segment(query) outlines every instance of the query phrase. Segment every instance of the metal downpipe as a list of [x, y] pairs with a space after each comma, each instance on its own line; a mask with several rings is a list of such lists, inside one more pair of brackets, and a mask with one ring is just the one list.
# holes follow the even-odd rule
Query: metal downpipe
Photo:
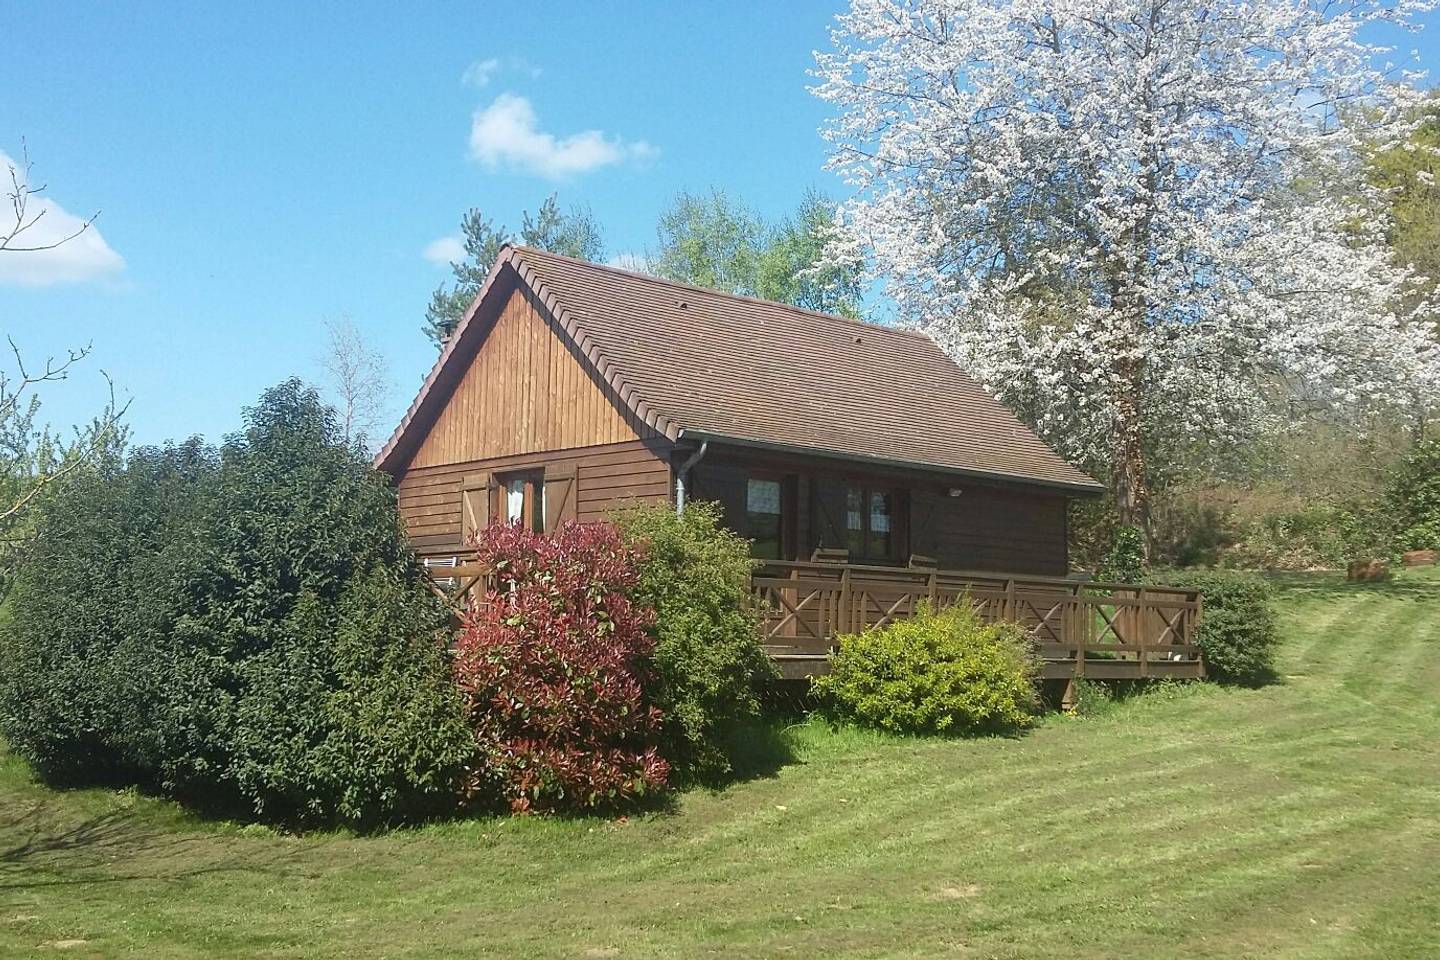
[[690, 471], [704, 456], [708, 449], [708, 440], [704, 440], [701, 444], [689, 458], [683, 462], [677, 471], [676, 480], [676, 509], [677, 515], [683, 513], [687, 496], [687, 485]]

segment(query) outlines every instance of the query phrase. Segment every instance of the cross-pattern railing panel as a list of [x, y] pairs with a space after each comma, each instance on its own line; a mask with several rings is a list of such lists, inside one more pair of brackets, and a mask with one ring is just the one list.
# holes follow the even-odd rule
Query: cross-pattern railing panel
[[451, 566], [427, 566], [425, 571], [428, 575], [428, 586], [456, 615], [460, 615], [475, 604], [483, 603], [490, 588], [493, 570], [489, 567], [472, 561]]
[[1201, 598], [1196, 591], [1128, 584], [1010, 576], [986, 572], [901, 569], [837, 563], [766, 562], [751, 582], [765, 615], [764, 640], [774, 653], [813, 656], [825, 655], [843, 636], [910, 617], [925, 603], [939, 609], [961, 602], [970, 603], [984, 619], [1018, 621], [1029, 633], [1039, 654], [1048, 661], [1073, 663], [1075, 675], [1083, 675], [1087, 662], [1104, 663], [1111, 673], [1122, 666], [1138, 677], [1151, 675], [1150, 666], [1163, 663], [1162, 673], [1173, 673], [1175, 665], [1190, 664], [1197, 675], [1202, 669], [1194, 635], [1201, 611]]

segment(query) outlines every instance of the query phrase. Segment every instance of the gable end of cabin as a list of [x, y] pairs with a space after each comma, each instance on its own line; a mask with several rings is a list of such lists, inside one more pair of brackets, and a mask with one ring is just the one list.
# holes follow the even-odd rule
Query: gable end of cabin
[[428, 560], [457, 556], [476, 529], [498, 521], [519, 521], [537, 530], [552, 530], [565, 519], [600, 520], [615, 509], [638, 502], [664, 502], [673, 498], [672, 443], [629, 408], [529, 287], [509, 268], [487, 294], [429, 395], [429, 409], [420, 409], [410, 432], [411, 448], [391, 471], [398, 491], [400, 513], [417, 554]]

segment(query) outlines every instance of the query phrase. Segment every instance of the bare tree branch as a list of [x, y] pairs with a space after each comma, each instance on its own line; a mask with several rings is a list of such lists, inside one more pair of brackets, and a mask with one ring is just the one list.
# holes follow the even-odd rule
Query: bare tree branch
[[347, 316], [322, 321], [327, 333], [326, 349], [319, 362], [326, 375], [325, 391], [339, 415], [345, 440], [350, 443], [367, 443], [373, 441], [385, 427], [384, 419], [391, 386], [387, 364], [383, 355], [370, 347], [357, 325]]
[[31, 186], [30, 181], [30, 171], [33, 165], [28, 153], [28, 148], [22, 139], [22, 162], [18, 169], [13, 163], [8, 165], [11, 187], [7, 195], [13, 213], [13, 224], [0, 231], [0, 252], [15, 253], [31, 253], [51, 250], [75, 239], [88, 230], [101, 213], [98, 211], [82, 223], [80, 227], [69, 234], [51, 242], [22, 246], [15, 243], [16, 239], [42, 221], [48, 210], [43, 208], [34, 214], [29, 213], [29, 201], [45, 191], [47, 185]]
[[[16, 341], [7, 335], [14, 370], [0, 370], [0, 594], [9, 589], [10, 573], [35, 533], [28, 515], [46, 489], [95, 461], [104, 450], [123, 444], [122, 422], [131, 401], [118, 402], [113, 379], [102, 369], [108, 392], [107, 402], [87, 428], [77, 428], [75, 440], [67, 444], [47, 427], [35, 427], [39, 406], [38, 387], [67, 380], [74, 366], [91, 356], [92, 345], [66, 351], [64, 357], [47, 356], [39, 368], [28, 365]], [[21, 165], [9, 164], [10, 189], [7, 195], [14, 223], [0, 228], [0, 252], [11, 254], [36, 253], [55, 249], [79, 237], [94, 224], [98, 211], [66, 236], [47, 242], [16, 242], [45, 219], [48, 205], [32, 213], [31, 200], [45, 191], [45, 185], [32, 186], [30, 174], [33, 166], [23, 139]]]

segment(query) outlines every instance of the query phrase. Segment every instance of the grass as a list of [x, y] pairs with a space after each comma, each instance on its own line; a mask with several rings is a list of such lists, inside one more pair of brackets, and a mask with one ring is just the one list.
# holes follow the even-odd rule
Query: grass
[[1118, 702], [1093, 718], [1055, 718], [1021, 739], [906, 740], [806, 725], [790, 732], [795, 760], [774, 773], [717, 793], [688, 793], [674, 811], [624, 821], [475, 820], [369, 837], [329, 834], [299, 837], [193, 820], [166, 802], [114, 791], [52, 792], [34, 783], [20, 762], [0, 752], [0, 956], [189, 957], [906, 957], [1045, 958], [1154, 957], [1397, 958], [1440, 955], [1440, 574], [1432, 571], [1377, 585], [1347, 586], [1329, 574], [1282, 580], [1283, 682], [1255, 691], [1196, 685]]

